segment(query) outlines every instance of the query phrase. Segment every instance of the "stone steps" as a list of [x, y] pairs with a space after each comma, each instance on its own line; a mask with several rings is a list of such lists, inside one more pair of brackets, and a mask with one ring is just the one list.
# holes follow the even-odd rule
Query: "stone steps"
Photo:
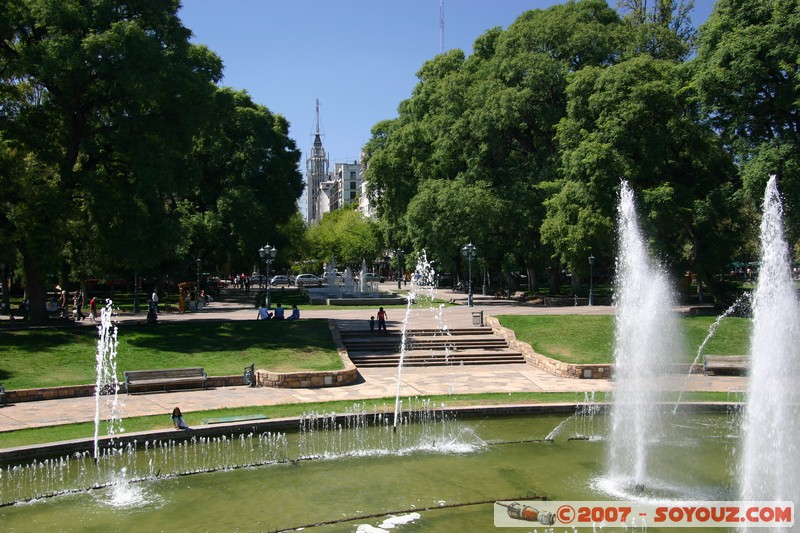
[[[522, 353], [510, 349], [506, 340], [494, 334], [491, 328], [484, 327], [450, 329], [446, 331], [429, 328], [411, 329], [407, 331], [404, 365], [409, 366], [476, 365], [490, 364], [525, 364], [525, 359]], [[340, 329], [342, 340], [353, 363], [361, 367], [395, 367], [399, 364], [402, 347], [402, 333], [395, 331], [385, 334], [372, 334], [363, 328], [363, 323], [352, 324], [357, 327]]]
[[[479, 350], [467, 352], [461, 351], [456, 352], [432, 350], [422, 351], [412, 351], [406, 352], [403, 362], [405, 366], [413, 367], [418, 366], [444, 366], [467, 365], [510, 364], [525, 364], [525, 358], [519, 351], [507, 350]], [[400, 361], [400, 354], [349, 353], [350, 359], [357, 367], [397, 367]]]

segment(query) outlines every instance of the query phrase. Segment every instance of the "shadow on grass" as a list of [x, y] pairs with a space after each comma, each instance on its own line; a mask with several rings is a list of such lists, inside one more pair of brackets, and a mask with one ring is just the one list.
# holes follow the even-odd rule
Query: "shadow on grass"
[[0, 351], [5, 351], [15, 350], [34, 353], [44, 352], [67, 345], [78, 344], [92, 347], [97, 341], [97, 332], [95, 328], [71, 328], [24, 329], [3, 332], [0, 336]]
[[333, 346], [331, 335], [326, 320], [316, 319], [304, 319], [297, 321], [242, 321], [222, 323], [182, 323], [162, 324], [155, 328], [149, 327], [133, 328], [126, 331], [125, 342], [133, 347], [168, 352], [191, 353], [243, 351], [253, 348], [267, 350], [284, 348], [322, 350], [330, 350]]

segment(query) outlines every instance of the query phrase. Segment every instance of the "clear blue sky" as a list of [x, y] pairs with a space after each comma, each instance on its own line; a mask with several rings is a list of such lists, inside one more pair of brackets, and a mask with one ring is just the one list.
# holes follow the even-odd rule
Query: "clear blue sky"
[[[222, 85], [246, 90], [256, 102], [287, 118], [291, 125], [290, 135], [303, 152], [302, 171], [313, 140], [316, 98], [321, 101], [320, 120], [324, 146], [333, 162], [359, 159], [360, 149], [369, 140], [371, 127], [381, 120], [397, 117], [397, 104], [409, 97], [417, 81], [415, 74], [426, 60], [433, 58], [440, 50], [439, 0], [184, 0], [180, 15], [184, 23], [194, 34], [194, 42], [205, 44], [222, 58], [225, 67]], [[459, 48], [469, 54], [476, 38], [492, 27], [507, 27], [525, 10], [545, 8], [562, 2], [550, 0], [444, 0], [444, 50]], [[713, 0], [696, 0], [692, 19], [696, 26], [705, 21], [713, 5]]]

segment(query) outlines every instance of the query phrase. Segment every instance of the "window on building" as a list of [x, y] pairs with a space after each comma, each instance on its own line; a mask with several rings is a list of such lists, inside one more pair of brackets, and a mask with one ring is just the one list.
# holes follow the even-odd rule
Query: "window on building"
[[350, 194], [350, 198], [351, 200], [356, 198], [356, 193], [355, 191], [351, 191]]
[[351, 180], [355, 180], [356, 178], [356, 171], [350, 171], [350, 178]]

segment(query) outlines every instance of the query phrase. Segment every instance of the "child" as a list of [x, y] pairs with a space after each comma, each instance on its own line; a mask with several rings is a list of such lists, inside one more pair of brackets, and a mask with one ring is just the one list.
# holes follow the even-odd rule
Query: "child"
[[370, 329], [371, 335], [374, 335], [375, 323], [375, 317], [373, 316], [371, 316], [369, 322]]
[[175, 407], [172, 413], [171, 418], [173, 422], [175, 429], [189, 429], [186, 425], [179, 407]]

